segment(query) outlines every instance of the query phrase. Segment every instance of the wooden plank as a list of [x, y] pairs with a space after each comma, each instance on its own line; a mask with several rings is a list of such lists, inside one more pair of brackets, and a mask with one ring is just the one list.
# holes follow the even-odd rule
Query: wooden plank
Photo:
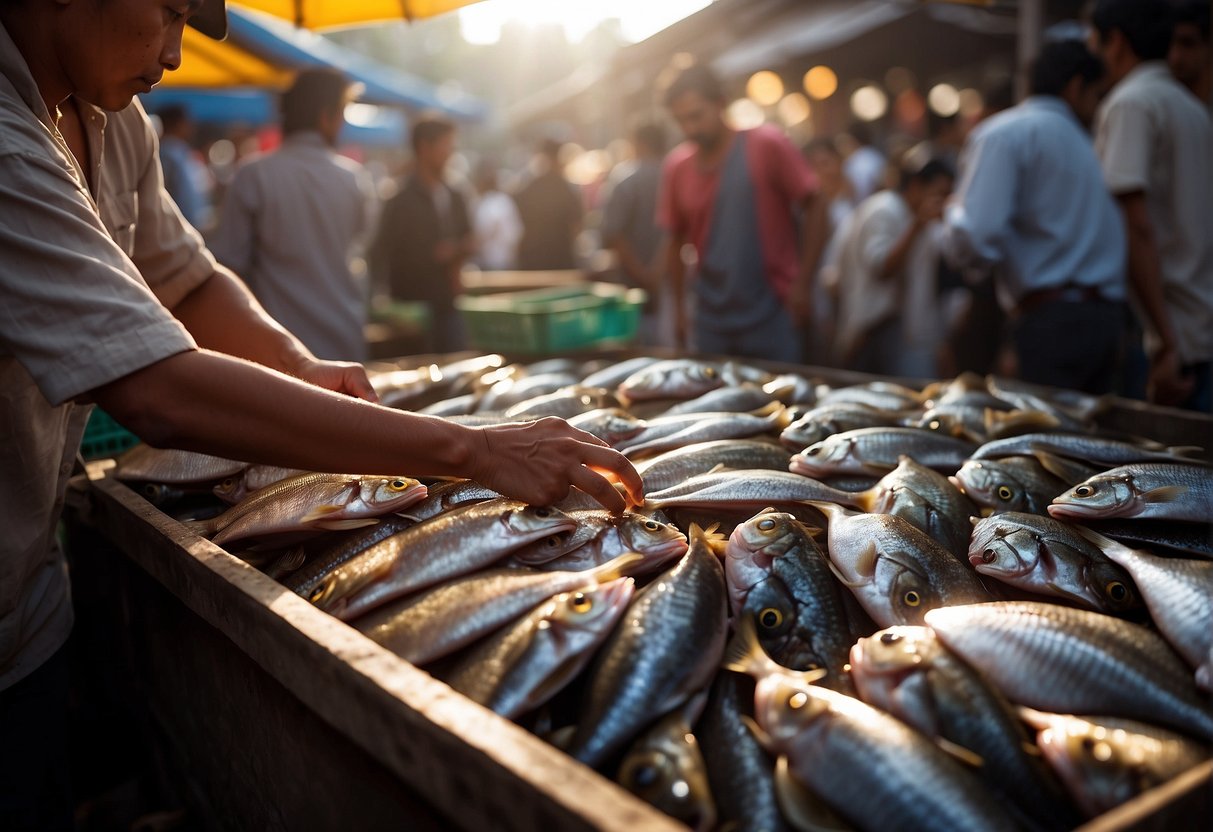
[[1184, 830], [1207, 830], [1213, 827], [1211, 809], [1213, 805], [1213, 760], [1209, 760], [1166, 783], [1094, 819], [1078, 828], [1075, 832], [1177, 832]]
[[93, 481], [90, 522], [198, 616], [221, 633], [316, 714], [428, 800], [453, 823], [463, 828], [643, 830], [670, 832], [683, 827], [514, 724], [471, 702], [206, 540], [198, 537], [117, 482], [103, 477]]

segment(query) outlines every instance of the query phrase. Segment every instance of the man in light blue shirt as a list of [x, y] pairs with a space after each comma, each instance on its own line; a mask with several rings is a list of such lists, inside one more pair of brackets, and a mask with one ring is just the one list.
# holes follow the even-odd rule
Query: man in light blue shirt
[[1095, 393], [1111, 392], [1117, 375], [1126, 321], [1126, 244], [1123, 226], [1107, 189], [1087, 129], [1097, 107], [1105, 68], [1078, 40], [1046, 44], [1031, 71], [1031, 94], [1024, 102], [981, 123], [971, 134], [961, 159], [962, 175], [956, 197], [945, 213], [944, 253], [956, 266], [971, 270], [998, 267], [999, 292], [1012, 314], [1012, 337], [1022, 379]]

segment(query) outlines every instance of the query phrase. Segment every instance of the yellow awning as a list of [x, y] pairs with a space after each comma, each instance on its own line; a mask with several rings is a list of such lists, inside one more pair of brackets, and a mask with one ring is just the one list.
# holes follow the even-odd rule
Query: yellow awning
[[479, 0], [237, 0], [232, 0], [229, 5], [240, 5], [266, 12], [310, 29], [336, 28], [395, 20], [427, 18], [451, 11]]
[[181, 68], [165, 74], [160, 86], [167, 87], [212, 88], [251, 87], [276, 89], [285, 87], [294, 75], [293, 70], [276, 66], [237, 46], [230, 40], [219, 42], [211, 39], [187, 26], [183, 38], [183, 58]]

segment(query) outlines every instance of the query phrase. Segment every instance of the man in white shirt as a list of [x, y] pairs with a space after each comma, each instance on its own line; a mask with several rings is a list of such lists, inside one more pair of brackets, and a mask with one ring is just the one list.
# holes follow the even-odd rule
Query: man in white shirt
[[1171, 6], [1164, 0], [1099, 0], [1092, 13], [1093, 37], [1115, 85], [1101, 105], [1096, 119], [1096, 148], [1108, 187], [1122, 210], [1129, 243], [1129, 283], [1146, 331], [1144, 344], [1149, 363], [1148, 396], [1155, 402], [1205, 411], [1213, 410], [1213, 237], [1210, 233], [1210, 217], [1213, 212], [1213, 132], [1208, 111], [1170, 74], [1165, 61], [1172, 40]]

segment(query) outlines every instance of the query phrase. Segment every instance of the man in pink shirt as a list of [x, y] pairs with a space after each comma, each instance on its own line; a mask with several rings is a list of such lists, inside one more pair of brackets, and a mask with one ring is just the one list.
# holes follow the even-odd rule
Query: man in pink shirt
[[[683, 71], [666, 90], [664, 102], [688, 140], [668, 155], [664, 165], [657, 220], [670, 234], [667, 259], [676, 316], [677, 345], [687, 346], [686, 275], [681, 253], [686, 243], [694, 246], [698, 259], [695, 287], [695, 347], [696, 351], [798, 363], [802, 359], [800, 327], [810, 319], [812, 280], [828, 229], [825, 200], [817, 198], [817, 181], [801, 155], [779, 129], [766, 125], [748, 131], [734, 131], [723, 120], [726, 101], [720, 82], [707, 66], [695, 65]], [[804, 228], [798, 241], [795, 213], [800, 208]]]

